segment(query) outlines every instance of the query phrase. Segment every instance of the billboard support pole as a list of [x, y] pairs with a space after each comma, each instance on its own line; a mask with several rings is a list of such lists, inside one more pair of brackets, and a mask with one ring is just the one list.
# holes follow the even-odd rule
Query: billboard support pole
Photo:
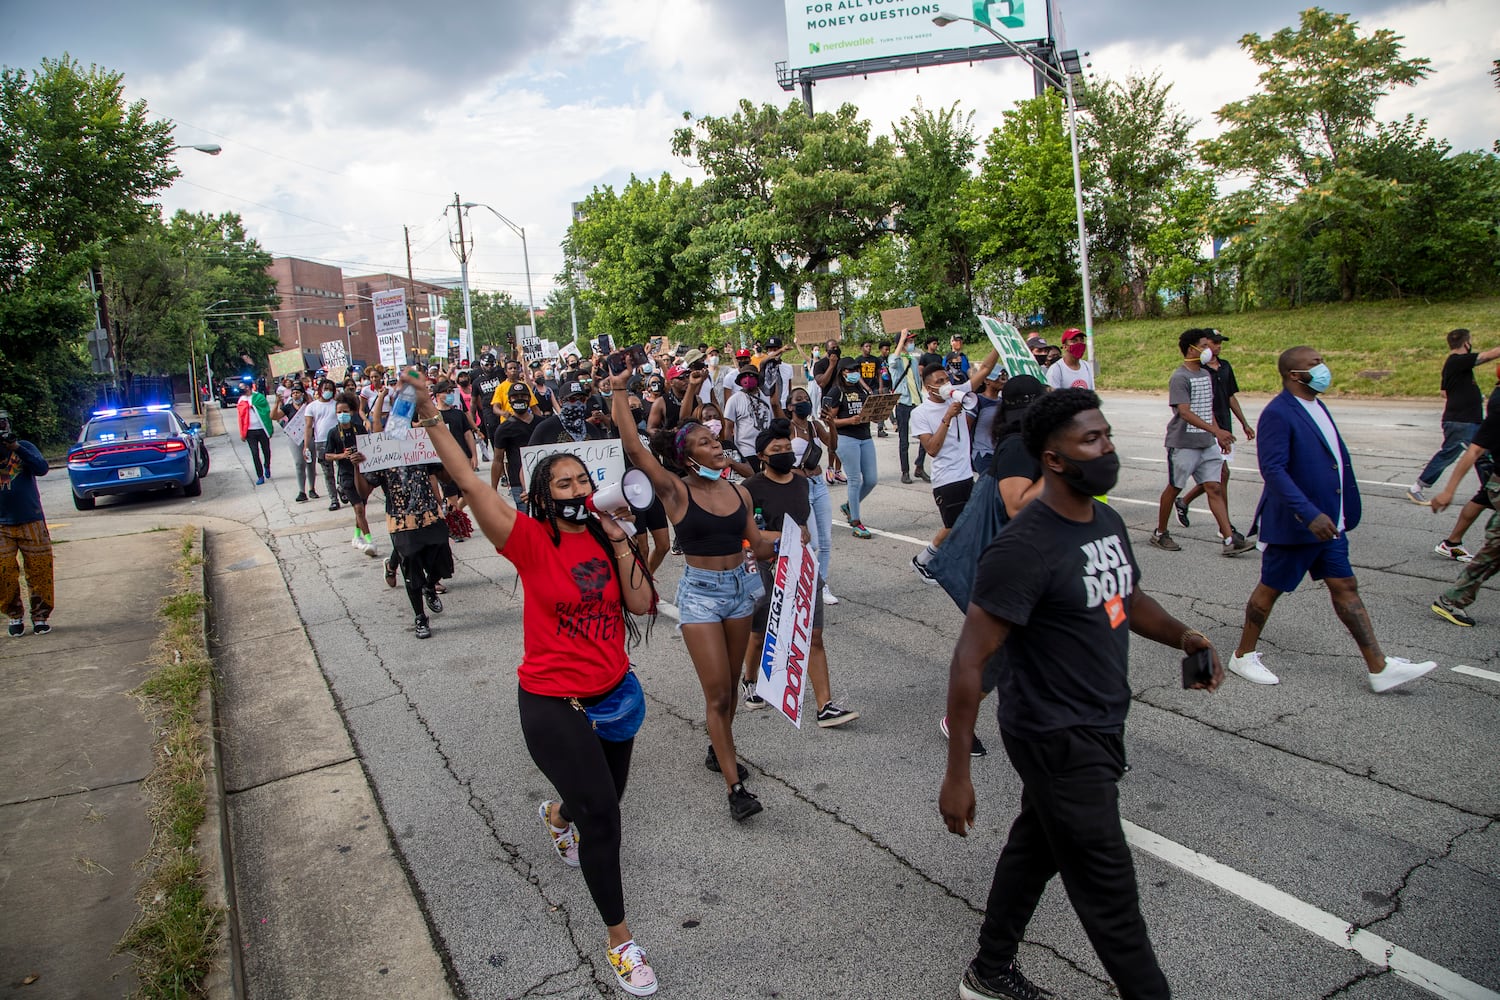
[[807, 114], [810, 119], [814, 114], [814, 103], [812, 94], [813, 80], [809, 77], [803, 76], [800, 81], [802, 98]]

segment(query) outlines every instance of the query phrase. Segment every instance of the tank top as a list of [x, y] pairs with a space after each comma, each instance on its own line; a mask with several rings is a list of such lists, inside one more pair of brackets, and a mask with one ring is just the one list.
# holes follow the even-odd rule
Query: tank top
[[684, 555], [712, 557], [741, 554], [746, 514], [744, 502], [740, 497], [735, 511], [727, 515], [716, 515], [697, 504], [691, 488], [687, 488], [687, 508], [681, 520], [676, 522], [677, 538]]

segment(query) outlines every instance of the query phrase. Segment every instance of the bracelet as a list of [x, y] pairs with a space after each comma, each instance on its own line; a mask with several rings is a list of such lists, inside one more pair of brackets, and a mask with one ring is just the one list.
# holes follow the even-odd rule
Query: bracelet
[[1198, 630], [1189, 628], [1184, 630], [1178, 642], [1178, 647], [1186, 652], [1186, 643], [1189, 637], [1195, 636], [1207, 640], [1206, 636]]
[[421, 419], [416, 422], [417, 427], [430, 428], [438, 426], [443, 423], [441, 416], [434, 415], [434, 416]]

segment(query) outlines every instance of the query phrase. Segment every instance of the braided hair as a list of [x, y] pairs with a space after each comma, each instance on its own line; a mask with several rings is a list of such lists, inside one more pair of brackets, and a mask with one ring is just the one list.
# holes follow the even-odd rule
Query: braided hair
[[[575, 455], [568, 453], [558, 453], [541, 458], [531, 475], [528, 487], [528, 514], [546, 526], [555, 547], [560, 546], [561, 538], [556, 502], [551, 493], [554, 466], [561, 460], [571, 460], [582, 466], [582, 461]], [[584, 524], [585, 530], [599, 545], [611, 566], [622, 595], [622, 610], [630, 645], [637, 645], [643, 638], [635, 617], [624, 603], [626, 585], [611, 541], [596, 518], [589, 518]], [[643, 575], [651, 592], [650, 608], [646, 613], [648, 634], [657, 614], [658, 596], [652, 575], [633, 542], [629, 542], [632, 553], [632, 582], [638, 579], [637, 574]]]

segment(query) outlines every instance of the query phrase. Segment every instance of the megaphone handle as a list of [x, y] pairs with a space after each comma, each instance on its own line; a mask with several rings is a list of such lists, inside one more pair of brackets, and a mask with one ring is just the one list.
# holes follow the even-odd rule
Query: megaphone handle
[[607, 517], [626, 534], [627, 538], [633, 538], [637, 533], [637, 529], [633, 522], [620, 520], [604, 512], [602, 516]]

